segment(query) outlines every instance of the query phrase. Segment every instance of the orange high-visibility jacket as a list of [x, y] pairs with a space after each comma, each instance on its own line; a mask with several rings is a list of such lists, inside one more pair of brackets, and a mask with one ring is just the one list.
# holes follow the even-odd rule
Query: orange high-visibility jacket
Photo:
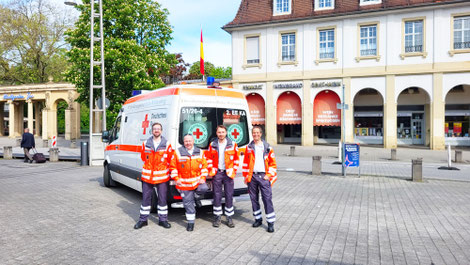
[[[227, 176], [233, 179], [235, 177], [239, 164], [239, 158], [238, 147], [236, 143], [227, 138], [226, 139], [227, 142], [224, 153], [225, 168]], [[214, 176], [216, 175], [219, 163], [219, 152], [218, 154], [219, 146], [218, 139], [217, 139], [211, 143], [208, 150], [206, 152], [207, 163], [208, 163], [209, 176]]]
[[174, 151], [168, 141], [163, 137], [161, 137], [161, 141], [158, 147], [154, 148], [153, 137], [150, 137], [142, 146], [141, 158], [144, 162], [142, 170], [141, 180], [148, 183], [153, 184], [157, 184], [169, 181], [170, 177], [169, 172], [169, 168], [170, 164]]
[[207, 163], [203, 153], [199, 148], [195, 147], [192, 155], [191, 156], [184, 146], [182, 146], [176, 150], [172, 160], [170, 164], [171, 178], [176, 181], [176, 188], [182, 190], [193, 190], [197, 188], [201, 179], [205, 181], [207, 176], [208, 176]]
[[[263, 156], [264, 154], [265, 173], [268, 177], [272, 186], [277, 179], [277, 167], [274, 152], [272, 148], [268, 143], [263, 140], [264, 149]], [[253, 170], [255, 162], [255, 145], [253, 140], [246, 148], [242, 169], [243, 176], [245, 177], [247, 183], [250, 182], [253, 174]]]

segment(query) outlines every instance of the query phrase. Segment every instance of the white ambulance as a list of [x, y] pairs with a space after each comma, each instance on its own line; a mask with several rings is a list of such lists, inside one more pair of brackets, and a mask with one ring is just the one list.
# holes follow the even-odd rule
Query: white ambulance
[[[189, 85], [179, 85], [160, 89], [135, 96], [125, 102], [116, 120], [113, 128], [108, 132], [103, 133], [103, 141], [108, 143], [105, 153], [103, 180], [106, 187], [113, 186], [118, 182], [141, 192], [141, 171], [143, 164], [140, 154], [142, 143], [152, 136], [151, 127], [152, 123], [157, 122], [161, 123], [163, 127], [162, 135], [169, 141], [174, 149], [178, 148], [183, 145], [183, 136], [189, 133], [195, 137], [195, 145], [203, 150], [207, 150], [210, 142], [216, 139], [216, 127], [221, 124], [227, 126], [227, 137], [236, 142], [241, 152], [251, 140], [251, 126], [248, 105], [244, 95], [239, 91], [217, 87], [213, 87]], [[172, 180], [169, 184], [168, 200], [171, 207], [182, 207], [181, 198]], [[235, 188], [234, 197], [247, 194], [247, 188], [241, 174], [241, 161], [240, 167], [234, 181]], [[213, 195], [211, 181], [209, 178], [207, 182], [210, 189], [203, 197], [201, 201], [206, 205], [211, 203]], [[152, 202], [153, 206], [157, 196], [154, 191]]]

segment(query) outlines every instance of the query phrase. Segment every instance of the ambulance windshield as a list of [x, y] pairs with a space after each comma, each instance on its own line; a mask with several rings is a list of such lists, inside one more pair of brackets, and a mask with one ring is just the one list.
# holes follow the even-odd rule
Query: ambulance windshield
[[216, 137], [216, 129], [219, 124], [224, 124], [227, 128], [227, 137], [236, 142], [239, 147], [248, 144], [249, 140], [248, 128], [246, 112], [245, 110], [221, 108], [191, 107], [185, 107], [181, 109], [179, 131], [179, 143], [183, 145], [183, 137], [187, 134], [192, 134], [194, 137], [196, 146], [203, 149], [207, 149], [211, 141], [213, 141]]

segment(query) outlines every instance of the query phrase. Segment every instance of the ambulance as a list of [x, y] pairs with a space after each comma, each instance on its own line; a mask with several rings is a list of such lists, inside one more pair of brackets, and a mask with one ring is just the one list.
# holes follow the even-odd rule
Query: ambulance
[[[112, 129], [102, 134], [102, 141], [108, 144], [105, 149], [104, 171], [103, 176], [104, 185], [108, 187], [115, 186], [116, 182], [142, 192], [141, 173], [143, 162], [140, 154], [143, 142], [152, 136], [151, 125], [155, 122], [161, 123], [163, 128], [162, 134], [171, 144], [175, 150], [183, 145], [183, 137], [187, 134], [192, 134], [195, 140], [195, 145], [205, 151], [211, 142], [216, 139], [216, 127], [221, 124], [227, 126], [227, 137], [238, 144], [241, 153], [252, 139], [251, 134], [251, 125], [248, 106], [244, 94], [236, 90], [216, 87], [189, 85], [178, 85], [147, 92], [130, 98], [123, 105]], [[234, 181], [234, 199], [249, 192], [241, 174], [241, 163]], [[182, 208], [180, 193], [176, 190], [174, 181], [169, 180], [168, 203], [175, 208]], [[211, 205], [213, 196], [211, 179], [207, 179], [209, 191], [198, 201], [199, 205]], [[157, 195], [154, 190], [152, 201], [152, 208], [156, 203]]]

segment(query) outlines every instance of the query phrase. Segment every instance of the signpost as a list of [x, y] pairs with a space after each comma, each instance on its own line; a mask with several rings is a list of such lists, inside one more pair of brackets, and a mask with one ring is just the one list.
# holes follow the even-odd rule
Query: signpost
[[344, 157], [343, 168], [354, 167], [358, 167], [359, 170], [358, 175], [360, 178], [360, 148], [359, 144], [355, 144], [347, 143], [349, 144], [344, 144], [344, 149], [345, 153]]
[[342, 156], [342, 175], [346, 177], [345, 164], [345, 128], [344, 115], [344, 111], [348, 109], [349, 108], [348, 104], [346, 104], [344, 103], [345, 93], [345, 86], [343, 83], [342, 88], [342, 97], [341, 101], [343, 102], [337, 104], [337, 109], [341, 109], [341, 132]]

